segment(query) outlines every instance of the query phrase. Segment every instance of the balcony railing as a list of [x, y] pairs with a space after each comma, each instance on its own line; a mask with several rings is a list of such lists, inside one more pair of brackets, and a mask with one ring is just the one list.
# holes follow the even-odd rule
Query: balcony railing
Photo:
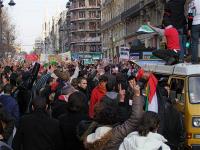
[[71, 32], [78, 32], [76, 31], [81, 32], [93, 31], [97, 31], [101, 29], [99, 28], [83, 28], [81, 29], [77, 27], [71, 27]]
[[95, 8], [100, 9], [100, 5], [92, 6], [88, 5], [82, 6], [77, 5], [79, 4], [74, 4], [70, 6], [70, 10], [72, 11], [72, 10], [85, 9]]
[[82, 17], [84, 18], [79, 17], [75, 16], [77, 17], [71, 17], [71, 22], [77, 21], [88, 20], [100, 20], [101, 19], [100, 16], [92, 17], [87, 16], [89, 17]]
[[93, 38], [91, 37], [87, 38], [76, 38], [78, 39], [75, 38], [71, 40], [71, 43], [84, 43], [87, 42], [85, 43], [96, 42], [101, 42], [101, 38], [99, 37], [95, 37]]

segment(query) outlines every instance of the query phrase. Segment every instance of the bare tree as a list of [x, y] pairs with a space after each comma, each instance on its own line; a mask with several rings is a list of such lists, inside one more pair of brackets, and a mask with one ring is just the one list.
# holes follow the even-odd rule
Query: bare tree
[[1, 30], [0, 48], [0, 52], [2, 57], [2, 54], [6, 54], [7, 51], [7, 53], [9, 52], [13, 54], [15, 52], [15, 48], [14, 45], [16, 37], [14, 36], [16, 35], [15, 32], [15, 25], [12, 24], [11, 21], [10, 17], [8, 13], [8, 10], [3, 8], [2, 11], [0, 19], [2, 20], [0, 20], [1, 26], [0, 24], [1, 29], [0, 32]]

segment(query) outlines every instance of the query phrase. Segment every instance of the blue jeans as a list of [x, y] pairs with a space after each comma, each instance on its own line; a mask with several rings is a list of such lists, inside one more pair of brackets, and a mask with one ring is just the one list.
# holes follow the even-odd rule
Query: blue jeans
[[185, 34], [184, 35], [184, 30], [185, 29], [181, 28], [177, 30], [179, 34], [179, 39], [181, 51], [180, 52], [179, 58], [182, 62], [184, 60], [184, 56], [186, 53], [186, 44], [187, 38]]
[[200, 35], [200, 25], [193, 25], [192, 28], [191, 32], [192, 40], [192, 46], [191, 44], [192, 52], [192, 63], [198, 63], [198, 46]]

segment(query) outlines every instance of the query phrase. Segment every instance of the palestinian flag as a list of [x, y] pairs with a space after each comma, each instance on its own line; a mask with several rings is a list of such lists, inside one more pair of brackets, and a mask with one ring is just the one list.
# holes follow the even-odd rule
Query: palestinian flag
[[151, 74], [148, 81], [146, 88], [146, 98], [145, 107], [145, 111], [152, 111], [158, 113], [158, 102], [156, 93], [156, 89], [158, 82], [158, 81], [154, 75], [152, 74]]

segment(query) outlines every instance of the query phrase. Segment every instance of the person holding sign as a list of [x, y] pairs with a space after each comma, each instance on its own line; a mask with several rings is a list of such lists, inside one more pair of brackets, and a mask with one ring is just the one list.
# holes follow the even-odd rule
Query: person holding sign
[[163, 21], [164, 29], [159, 29], [161, 28], [153, 27], [148, 21], [148, 25], [154, 30], [160, 34], [160, 35], [165, 36], [166, 40], [167, 49], [163, 50], [157, 50], [153, 52], [153, 55], [157, 57], [166, 61], [166, 65], [173, 65], [178, 63], [179, 61], [180, 50], [179, 35], [177, 29], [173, 27], [171, 21], [170, 17], [167, 16], [163, 18]]

